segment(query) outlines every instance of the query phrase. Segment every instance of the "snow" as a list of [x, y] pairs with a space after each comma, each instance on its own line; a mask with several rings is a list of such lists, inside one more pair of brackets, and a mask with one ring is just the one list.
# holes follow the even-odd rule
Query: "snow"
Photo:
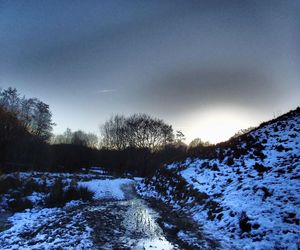
[[[249, 133], [255, 142], [247, 148], [248, 141], [237, 141], [236, 150], [246, 149], [244, 153], [235, 157], [233, 153], [235, 151], [230, 146], [224, 150], [225, 158], [205, 159], [189, 159], [180, 163], [173, 163], [166, 166], [170, 174], [166, 177], [158, 173], [146, 183], [139, 184], [138, 192], [145, 197], [159, 199], [172, 205], [174, 209], [181, 210], [191, 215], [195, 221], [201, 225], [207, 233], [211, 234], [225, 246], [229, 245], [242, 249], [298, 249], [300, 245], [300, 228], [299, 224], [300, 212], [300, 183], [299, 179], [300, 165], [300, 116], [299, 111], [266, 124]], [[244, 211], [248, 217], [252, 228], [250, 232], [243, 232], [239, 225], [239, 219]], [[184, 194], [188, 189], [192, 189], [199, 193], [206, 194], [208, 198], [203, 198], [197, 203], [192, 203], [197, 197], [189, 196]], [[261, 157], [255, 154], [257, 144], [263, 146], [261, 151], [265, 157]], [[186, 182], [185, 187], [178, 191], [177, 185], [182, 179]], [[261, 173], [255, 167], [255, 163], [267, 168]], [[227, 164], [228, 156], [234, 159], [232, 166]], [[180, 232], [178, 236], [184, 238], [184, 234]], [[214, 164], [219, 169], [213, 169]]]
[[65, 204], [66, 209], [67, 208], [75, 207], [83, 204], [85, 203], [81, 200], [72, 200], [68, 202]]
[[[91, 228], [90, 228], [84, 224], [84, 219], [80, 211], [73, 212], [68, 212], [61, 208], [46, 208], [42, 209], [29, 209], [20, 213], [16, 213], [8, 219], [12, 224], [11, 228], [0, 233], [0, 248], [3, 249], [46, 249], [90, 249], [93, 245], [91, 238]], [[68, 219], [69, 221], [68, 225], [62, 227], [62, 223]]]
[[44, 199], [47, 196], [44, 193], [34, 192], [32, 194], [26, 197], [29, 200], [34, 204], [36, 204]]
[[[156, 221], [158, 215], [152, 210], [140, 199], [135, 194], [132, 185], [143, 180], [139, 177], [131, 179], [123, 178], [111, 179], [111, 177], [104, 179], [99, 179], [100, 171], [97, 175], [91, 174], [84, 174], [25, 172], [13, 174], [21, 181], [24, 186], [33, 180], [37, 185], [32, 185], [37, 191], [31, 190], [27, 192], [25, 197], [33, 203], [34, 208], [25, 210], [11, 215], [11, 213], [0, 215], [3, 222], [3, 229], [9, 228], [0, 233], [0, 249], [99, 249], [112, 249], [116, 246], [132, 247], [134, 249], [174, 249], [173, 245], [165, 238], [162, 230]], [[81, 187], [85, 187], [92, 191], [96, 200], [101, 200], [101, 202], [84, 202], [80, 200], [73, 200], [66, 203], [64, 207], [50, 208], [44, 208], [47, 194], [38, 191], [49, 192], [50, 188], [57, 180], [61, 180], [65, 189], [72, 185], [77, 185]], [[11, 193], [10, 189], [7, 194], [1, 196], [1, 202], [4, 208], [7, 208], [7, 202], [12, 199]], [[121, 233], [121, 237], [112, 237], [116, 232]], [[111, 235], [111, 227], [115, 228]], [[21, 193], [22, 188], [18, 187]]]
[[120, 178], [116, 179], [110, 180], [92, 180], [84, 182], [78, 182], [78, 185], [84, 187], [88, 188], [90, 191], [94, 192], [94, 199], [112, 199], [121, 200], [125, 199], [124, 193], [122, 190], [122, 185], [130, 184], [134, 182], [132, 179]]
[[174, 249], [174, 246], [169, 242], [162, 236], [163, 237], [152, 239], [147, 239], [141, 240], [134, 248], [133, 246], [133, 250], [138, 250], [142, 249], [147, 250], [155, 249], [164, 250], [169, 250]]

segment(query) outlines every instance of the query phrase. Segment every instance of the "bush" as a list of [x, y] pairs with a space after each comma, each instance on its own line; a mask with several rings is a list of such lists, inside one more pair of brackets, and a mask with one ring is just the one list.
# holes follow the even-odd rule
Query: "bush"
[[254, 155], [258, 157], [262, 160], [264, 160], [266, 157], [266, 155], [262, 152], [258, 150], [255, 150], [253, 153]]
[[88, 188], [84, 187], [71, 187], [67, 189], [64, 194], [64, 200], [67, 201], [76, 200], [91, 201], [93, 198], [93, 192], [91, 192]]
[[93, 198], [93, 192], [84, 187], [76, 187], [72, 186], [64, 190], [64, 186], [61, 180], [57, 180], [51, 189], [50, 193], [45, 202], [46, 207], [53, 207], [66, 205], [64, 204], [72, 200], [76, 200], [91, 201]]
[[0, 193], [3, 194], [8, 192], [9, 190], [14, 189], [15, 189], [21, 186], [21, 181], [17, 178], [13, 176], [5, 176], [0, 179]]
[[246, 232], [250, 232], [252, 228], [251, 222], [250, 224], [249, 222], [250, 220], [246, 213], [246, 212], [243, 211], [241, 214], [241, 215], [239, 219], [239, 226], [241, 230], [242, 233]]
[[53, 186], [51, 188], [49, 195], [46, 199], [45, 201], [45, 205], [48, 207], [51, 207], [60, 206], [64, 204], [63, 196], [64, 192], [63, 188], [63, 184], [61, 180], [57, 180]]
[[46, 192], [46, 187], [45, 185], [41, 185], [37, 183], [37, 182], [33, 180], [35, 179], [30, 178], [24, 185], [23, 190], [24, 195], [29, 195], [33, 193], [34, 192]]
[[269, 189], [263, 186], [261, 189], [264, 193], [263, 200], [266, 200], [267, 198], [272, 196], [272, 192], [269, 191]]
[[213, 164], [211, 169], [214, 171], [220, 171], [220, 170], [217, 164], [215, 163]]
[[8, 204], [10, 210], [14, 212], [19, 212], [24, 210], [28, 208], [32, 208], [33, 206], [32, 202], [28, 199], [26, 198], [17, 198], [19, 199], [15, 199]]
[[234, 163], [234, 162], [233, 158], [229, 157], [228, 158], [226, 163], [228, 166], [232, 166]]
[[253, 166], [256, 171], [260, 174], [262, 174], [267, 171], [271, 169], [270, 167], [265, 167], [264, 165], [257, 163], [256, 162], [254, 166]]
[[285, 148], [281, 143], [280, 145], [276, 145], [275, 148], [277, 151], [281, 152], [285, 150]]

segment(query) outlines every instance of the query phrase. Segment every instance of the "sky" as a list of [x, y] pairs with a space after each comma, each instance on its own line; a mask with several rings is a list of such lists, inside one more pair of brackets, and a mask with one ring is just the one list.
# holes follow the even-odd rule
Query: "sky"
[[164, 120], [185, 134], [188, 142], [197, 137], [214, 143], [227, 139], [240, 129], [248, 128], [300, 106], [300, 1], [278, 1], [274, 0], [246, 1], [211, 1], [144, 0], [110, 1], [22, 0], [16, 1], [0, 0], [0, 87], [5, 88], [9, 86], [15, 87], [28, 97], [36, 97], [49, 104], [55, 124], [54, 133], [61, 133], [67, 128], [74, 130], [80, 129], [90, 132], [99, 133], [99, 126], [114, 114], [146, 113]]

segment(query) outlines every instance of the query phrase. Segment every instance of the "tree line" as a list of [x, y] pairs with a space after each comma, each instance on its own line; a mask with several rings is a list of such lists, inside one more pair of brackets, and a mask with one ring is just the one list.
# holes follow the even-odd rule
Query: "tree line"
[[57, 135], [52, 134], [53, 126], [52, 115], [49, 105], [36, 98], [28, 98], [21, 94], [14, 88], [0, 89], [0, 166], [2, 171], [31, 169], [52, 171], [74, 171], [94, 165], [99, 165], [117, 173], [127, 172], [140, 175], [149, 175], [164, 163], [201, 152], [211, 144], [196, 139], [187, 146], [184, 142], [185, 138], [181, 131], [174, 131], [172, 126], [166, 123], [161, 119], [155, 118], [145, 114], [134, 114], [128, 117], [121, 115], [114, 115], [100, 127], [100, 138], [95, 134], [82, 131], [74, 131], [67, 129], [64, 133]]
[[126, 118], [124, 115], [114, 115], [100, 127], [100, 137], [93, 133], [87, 133], [81, 130], [73, 131], [68, 127], [64, 133], [53, 136], [51, 140], [51, 144], [72, 144], [86, 146], [92, 148], [97, 148], [113, 150], [123, 150], [127, 148], [147, 148], [153, 152], [158, 151], [169, 145], [190, 149], [202, 146], [206, 147], [212, 145], [207, 141], [203, 141], [199, 138], [192, 140], [189, 145], [184, 144], [185, 136], [181, 131], [174, 132], [173, 127], [170, 125], [165, 123], [162, 119], [154, 118], [146, 114], [134, 114]]

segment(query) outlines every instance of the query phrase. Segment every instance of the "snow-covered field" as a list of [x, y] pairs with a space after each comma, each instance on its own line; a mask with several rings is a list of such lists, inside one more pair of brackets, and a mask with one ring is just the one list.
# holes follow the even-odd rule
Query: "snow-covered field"
[[[52, 185], [56, 185], [58, 178], [62, 181], [65, 190], [71, 186], [84, 187], [94, 193], [93, 201], [72, 200], [61, 206], [47, 208], [45, 201], [49, 195], [48, 193], [34, 191], [25, 197], [33, 203], [34, 207], [19, 212], [13, 213], [7, 218], [7, 212], [0, 214], [0, 224], [4, 221], [6, 225], [0, 233], [0, 249], [119, 249], [175, 249], [173, 244], [166, 239], [162, 230], [156, 221], [158, 215], [136, 196], [133, 186], [137, 182], [141, 181], [141, 178], [130, 179], [124, 178], [115, 178], [94, 167], [92, 173], [82, 174], [25, 172], [12, 174], [7, 177], [18, 184], [19, 191], [23, 192], [27, 188], [19, 189], [20, 183], [26, 187], [29, 182], [31, 187], [44, 190], [51, 190]], [[7, 202], [13, 201], [15, 196], [14, 190], [9, 189], [8, 193], [2, 197], [2, 210], [8, 210]], [[20, 182], [16, 182], [16, 177]], [[105, 174], [107, 178], [103, 179]]]
[[235, 247], [242, 249], [300, 249], [300, 228], [299, 224], [300, 214], [300, 112], [299, 109], [278, 119], [265, 124], [243, 137], [228, 145], [216, 147], [216, 157], [211, 159], [188, 159], [183, 162], [174, 163], [167, 166], [152, 178], [147, 180], [139, 186], [138, 192], [145, 197], [157, 199], [169, 204], [175, 209], [191, 214], [194, 220], [204, 228], [206, 232], [222, 242], [224, 248]]

